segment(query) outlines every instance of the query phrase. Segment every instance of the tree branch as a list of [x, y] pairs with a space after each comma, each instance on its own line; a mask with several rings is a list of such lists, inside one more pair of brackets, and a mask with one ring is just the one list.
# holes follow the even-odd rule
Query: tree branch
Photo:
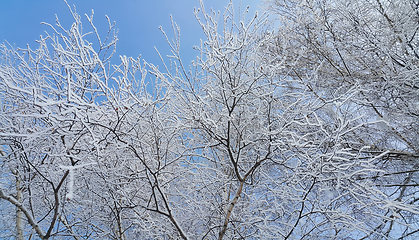
[[25, 215], [29, 223], [33, 229], [34, 229], [41, 239], [45, 239], [46, 234], [44, 232], [39, 226], [38, 224], [28, 210], [18, 201], [13, 197], [9, 195], [5, 195], [1, 188], [0, 191], [0, 198], [1, 198], [9, 202], [22, 211]]

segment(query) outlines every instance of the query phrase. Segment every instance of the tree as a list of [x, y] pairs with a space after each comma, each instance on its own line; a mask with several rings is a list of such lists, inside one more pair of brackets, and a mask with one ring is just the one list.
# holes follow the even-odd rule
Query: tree
[[[119, 93], [109, 92], [110, 88], [106, 84], [112, 77], [106, 65], [113, 54], [117, 38], [112, 33], [113, 25], [109, 24], [109, 31], [103, 43], [97, 34], [99, 49], [95, 50], [84, 39], [80, 16], [72, 12], [75, 22], [69, 30], [65, 30], [57, 20], [57, 29], [51, 26], [55, 33], [39, 40], [40, 47], [35, 51], [29, 48], [17, 52], [16, 50], [3, 48], [3, 64], [0, 71], [2, 94], [2, 112], [1, 131], [2, 145], [6, 147], [7, 156], [2, 159], [3, 170], [9, 169], [15, 176], [16, 180], [5, 178], [5, 186], [17, 185], [22, 191], [24, 196], [20, 199], [2, 188], [0, 193], [1, 197], [16, 206], [17, 210], [24, 213], [31, 228], [42, 239], [46, 239], [63, 231], [73, 236], [83, 236], [83, 232], [78, 235], [75, 229], [79, 221], [85, 221], [84, 216], [75, 214], [79, 212], [86, 214], [89, 204], [83, 204], [82, 208], [72, 202], [75, 182], [74, 177], [78, 169], [98, 162], [98, 147], [93, 130], [88, 122], [96, 117], [100, 117], [101, 107], [97, 106], [97, 99], [106, 97], [109, 101]], [[73, 216], [76, 222], [68, 224]], [[6, 172], [5, 177], [14, 177]], [[89, 21], [95, 29], [90, 15]], [[25, 233], [32, 235], [31, 231]], [[19, 181], [23, 186], [18, 186]]]
[[[50, 25], [54, 33], [39, 40], [38, 50], [26, 49], [18, 51], [3, 47], [0, 71], [1, 105], [0, 140], [3, 147], [1, 162], [4, 179], [0, 186], [1, 206], [13, 205], [18, 213], [8, 213], [8, 219], [15, 219], [17, 232], [30, 236], [37, 234], [41, 239], [58, 238], [91, 239], [99, 238], [122, 239], [318, 239], [331, 238], [336, 239], [414, 237], [419, 230], [415, 221], [419, 212], [417, 201], [417, 136], [404, 123], [417, 124], [417, 115], [409, 100], [417, 98], [414, 58], [415, 37], [410, 43], [413, 49], [402, 55], [397, 42], [381, 43], [385, 37], [375, 35], [392, 27], [377, 24], [391, 12], [395, 17], [387, 22], [401, 23], [399, 9], [408, 9], [409, 18], [416, 19], [415, 5], [402, 4], [396, 8], [391, 4], [383, 5], [388, 10], [369, 15], [375, 21], [373, 25], [354, 26], [359, 32], [347, 31], [353, 20], [341, 20], [356, 13], [357, 7], [368, 6], [361, 1], [347, 5], [342, 2], [312, 2], [274, 1], [266, 3], [284, 18], [279, 24], [270, 25], [267, 13], [237, 16], [231, 3], [227, 7], [219, 24], [220, 13], [206, 12], [202, 2], [195, 14], [206, 38], [196, 49], [201, 53], [189, 68], [184, 65], [180, 56], [180, 31], [173, 22], [174, 40], [164, 33], [173, 53], [168, 60], [162, 58], [163, 68], [137, 59], [120, 56], [120, 63], [115, 65], [113, 57], [117, 38], [109, 20], [109, 31], [103, 41], [93, 23], [93, 15], [87, 17], [98, 43], [92, 46], [89, 36], [83, 33], [81, 17], [70, 8], [75, 21], [70, 30], [63, 29], [57, 18], [57, 27]], [[373, 88], [380, 82], [388, 81], [385, 90], [394, 94], [387, 98]], [[364, 54], [360, 42], [381, 47]], [[403, 33], [416, 35], [410, 24], [399, 26]], [[20, 224], [18, 220], [23, 213], [26, 224]], [[152, 77], [152, 90], [148, 84], [147, 75]], [[400, 118], [388, 117], [397, 110]], [[394, 59], [385, 59], [391, 49]], [[3, 237], [15, 230], [2, 231]], [[375, 4], [365, 10], [373, 12]], [[367, 32], [366, 27], [376, 30]]]
[[[282, 30], [287, 29], [287, 36], [291, 37], [294, 49], [304, 48], [308, 50], [300, 58], [305, 66], [294, 70], [294, 78], [304, 80], [307, 84], [308, 89], [327, 105], [333, 99], [336, 92], [352, 88], [359, 88], [359, 94], [354, 95], [351, 100], [351, 107], [356, 111], [367, 116], [376, 123], [363, 126], [346, 140], [351, 148], [358, 149], [363, 146], [370, 146], [369, 155], [388, 153], [385, 160], [377, 163], [381, 169], [385, 169], [387, 173], [378, 175], [372, 179], [387, 194], [402, 202], [417, 204], [417, 182], [416, 178], [418, 153], [418, 134], [417, 130], [418, 110], [416, 103], [419, 99], [417, 75], [417, 52], [418, 39], [416, 34], [418, 26], [418, 6], [416, 1], [378, 1], [353, 1], [349, 3], [344, 1], [267, 1], [269, 7], [284, 27], [279, 29], [277, 42], [271, 47], [272, 53], [284, 53], [288, 56], [292, 54], [287, 47], [282, 46], [281, 39]], [[387, 238], [395, 228], [393, 220], [377, 224], [377, 234], [384, 233]], [[406, 212], [404, 218], [406, 224], [417, 222], [415, 218], [410, 218]], [[390, 210], [386, 215], [393, 216]], [[409, 236], [409, 230], [403, 233]]]

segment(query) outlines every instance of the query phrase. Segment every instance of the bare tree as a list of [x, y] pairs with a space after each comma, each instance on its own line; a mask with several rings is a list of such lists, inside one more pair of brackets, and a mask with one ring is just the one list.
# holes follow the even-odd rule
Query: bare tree
[[[370, 177], [371, 181], [391, 199], [417, 205], [417, 185], [418, 133], [417, 129], [418, 117], [417, 103], [419, 99], [417, 75], [418, 15], [416, 2], [412, 1], [378, 1], [266, 1], [267, 5], [284, 27], [278, 30], [277, 40], [270, 46], [271, 54], [283, 54], [290, 57], [296, 49], [303, 48], [307, 51], [299, 56], [303, 66], [292, 70], [294, 79], [304, 81], [309, 91], [325, 105], [324, 111], [328, 116], [330, 103], [334, 101], [336, 94], [351, 88], [359, 89], [359, 92], [352, 97], [350, 107], [353, 113], [366, 116], [359, 123], [370, 121], [371, 124], [364, 125], [345, 139], [347, 146], [357, 151], [368, 145], [369, 149], [365, 153], [371, 156], [386, 153], [384, 158], [375, 164], [385, 172]], [[403, 219], [401, 224], [408, 226], [416, 222], [416, 218], [407, 212], [393, 210], [386, 213], [389, 218], [376, 223], [376, 229], [370, 233], [366, 233], [366, 237], [377, 235], [384, 237], [401, 237], [417, 234], [417, 226], [411, 228], [407, 227], [403, 230], [397, 230], [397, 216]], [[283, 29], [292, 40], [292, 48], [282, 41]]]
[[[41, 38], [38, 49], [13, 50], [3, 46], [0, 80], [1, 115], [0, 128], [2, 180], [0, 187], [0, 210], [16, 223], [16, 237], [37, 235], [41, 238], [106, 239], [342, 239], [378, 238], [383, 239], [414, 237], [419, 230], [415, 220], [419, 213], [417, 202], [417, 129], [417, 105], [416, 59], [415, 55], [417, 12], [415, 3], [368, 1], [302, 1], [268, 1], [267, 5], [280, 19], [273, 25], [267, 13], [236, 13], [231, 2], [222, 13], [206, 12], [202, 2], [195, 15], [206, 37], [197, 48], [199, 54], [191, 66], [186, 66], [181, 59], [179, 27], [173, 22], [174, 40], [162, 30], [172, 51], [168, 59], [162, 58], [162, 67], [126, 56], [113, 59], [117, 37], [109, 20], [109, 31], [105, 38], [100, 36], [93, 23], [93, 15], [86, 16], [99, 47], [94, 49], [89, 36], [83, 33], [81, 17], [70, 8], [75, 22], [68, 31], [57, 22], [56, 26], [50, 25], [54, 34]], [[17, 211], [3, 211], [4, 206], [13, 206]]]
[[[64, 232], [77, 238], [72, 225], [68, 225], [65, 220], [67, 212], [84, 211], [77, 206], [71, 209], [74, 187], [74, 175], [77, 168], [97, 163], [97, 148], [95, 148], [95, 137], [88, 123], [89, 119], [93, 118], [97, 109], [97, 99], [110, 94], [105, 82], [112, 78], [106, 67], [117, 40], [113, 32], [113, 25], [109, 24], [109, 31], [103, 43], [98, 36], [99, 50], [95, 51], [83, 38], [82, 28], [80, 16], [70, 9], [75, 21], [70, 30], [65, 30], [57, 19], [56, 27], [50, 25], [54, 33], [38, 40], [40, 47], [34, 51], [30, 47], [17, 51], [3, 46], [2, 52], [3, 62], [0, 72], [2, 94], [1, 99], [2, 114], [1, 129], [1, 140], [6, 156], [2, 157], [3, 168], [9, 169], [11, 174], [5, 173], [4, 185], [15, 186], [16, 190], [9, 192], [2, 188], [0, 197], [13, 204], [18, 210], [17, 223], [23, 212], [31, 228], [42, 240]], [[32, 235], [31, 231], [24, 230], [26, 234]], [[22, 230], [18, 223], [18, 232]], [[95, 29], [90, 17], [91, 26]], [[9, 177], [16, 179], [5, 180]]]

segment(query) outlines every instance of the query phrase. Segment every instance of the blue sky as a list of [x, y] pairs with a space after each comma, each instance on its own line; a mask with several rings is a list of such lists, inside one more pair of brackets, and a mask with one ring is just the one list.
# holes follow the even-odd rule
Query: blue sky
[[[162, 26], [167, 33], [171, 33], [170, 13], [181, 28], [181, 48], [183, 55], [183, 60], [189, 63], [198, 53], [192, 49], [193, 45], [199, 45], [199, 39], [204, 37], [197, 21], [193, 13], [194, 7], [199, 7], [199, 0], [121, 0], [117, 1], [107, 0], [67, 0], [70, 5], [75, 5], [78, 13], [85, 19], [84, 13], [91, 14], [91, 8], [95, 12], [94, 23], [102, 35], [106, 34], [107, 28], [107, 21], [104, 15], [108, 15], [111, 20], [116, 22], [116, 27], [119, 31], [118, 36], [117, 55], [123, 55], [136, 57], [141, 54], [143, 59], [156, 65], [160, 65], [160, 61], [154, 49], [155, 45], [161, 52], [163, 56], [170, 53], [164, 38], [158, 27]], [[17, 47], [25, 47], [27, 43], [34, 49], [38, 46], [35, 41], [41, 35], [45, 35], [45, 31], [52, 33], [48, 26], [39, 24], [44, 21], [55, 25], [55, 14], [57, 14], [64, 27], [68, 29], [72, 22], [71, 14], [63, 0], [0, 0], [0, 43], [6, 41]], [[259, 0], [233, 0], [236, 9], [240, 4], [243, 10], [248, 4], [250, 7], [249, 16], [253, 16], [255, 12], [261, 4]], [[203, 0], [207, 12], [210, 8], [223, 11], [229, 0]], [[88, 26], [88, 22], [84, 21], [84, 26]]]

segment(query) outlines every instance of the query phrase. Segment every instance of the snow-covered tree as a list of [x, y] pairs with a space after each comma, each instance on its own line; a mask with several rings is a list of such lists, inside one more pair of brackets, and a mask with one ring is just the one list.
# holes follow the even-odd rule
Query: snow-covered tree
[[[418, 206], [417, 183], [419, 134], [417, 130], [419, 119], [419, 109], [417, 104], [419, 100], [418, 63], [418, 5], [417, 1], [360, 0], [356, 1], [284, 1], [265, 1], [280, 27], [276, 29], [277, 39], [270, 47], [271, 54], [297, 58], [302, 62], [292, 70], [294, 79], [305, 81], [309, 91], [325, 104], [324, 113], [330, 116], [329, 107], [338, 93], [353, 88], [359, 91], [351, 97], [349, 108], [352, 114], [365, 115], [363, 119], [357, 120], [363, 126], [344, 137], [348, 147], [358, 150], [365, 146], [370, 148], [365, 151], [370, 157], [385, 153], [385, 157], [376, 163], [376, 167], [385, 171], [370, 178], [373, 183], [386, 195], [391, 199]], [[392, 210], [385, 213], [385, 221], [378, 221], [375, 225], [374, 231], [369, 233], [366, 237], [378, 236], [382, 238], [401, 237], [417, 234], [417, 226], [409, 229], [417, 221], [417, 217], [401, 210]], [[406, 226], [403, 230], [397, 229], [397, 221]], [[294, 55], [297, 49], [305, 49], [304, 54]], [[291, 47], [284, 40], [284, 33], [289, 40]], [[370, 121], [373, 124], [362, 124]]]
[[75, 22], [68, 31], [58, 23], [51, 27], [53, 34], [40, 38], [38, 49], [15, 49], [3, 46], [0, 70], [0, 129], [1, 155], [0, 209], [5, 228], [0, 231], [2, 237], [30, 238], [36, 235], [42, 239], [358, 239], [376, 238], [385, 239], [416, 237], [419, 230], [417, 219], [419, 213], [417, 189], [418, 151], [417, 125], [418, 121], [417, 40], [418, 13], [416, 2], [392, 1], [312, 1], [272, 0], [265, 3], [274, 15], [241, 13], [236, 15], [231, 2], [222, 14], [206, 11], [202, 2], [195, 15], [206, 37], [197, 48], [199, 54], [191, 66], [185, 66], [180, 56], [180, 31], [174, 22], [174, 39], [163, 31], [172, 52], [168, 59], [162, 58], [162, 66], [125, 56], [113, 57], [117, 39], [110, 21], [107, 35], [101, 36], [93, 23], [93, 15], [86, 16], [93, 34], [84, 34], [80, 16], [70, 8]]

